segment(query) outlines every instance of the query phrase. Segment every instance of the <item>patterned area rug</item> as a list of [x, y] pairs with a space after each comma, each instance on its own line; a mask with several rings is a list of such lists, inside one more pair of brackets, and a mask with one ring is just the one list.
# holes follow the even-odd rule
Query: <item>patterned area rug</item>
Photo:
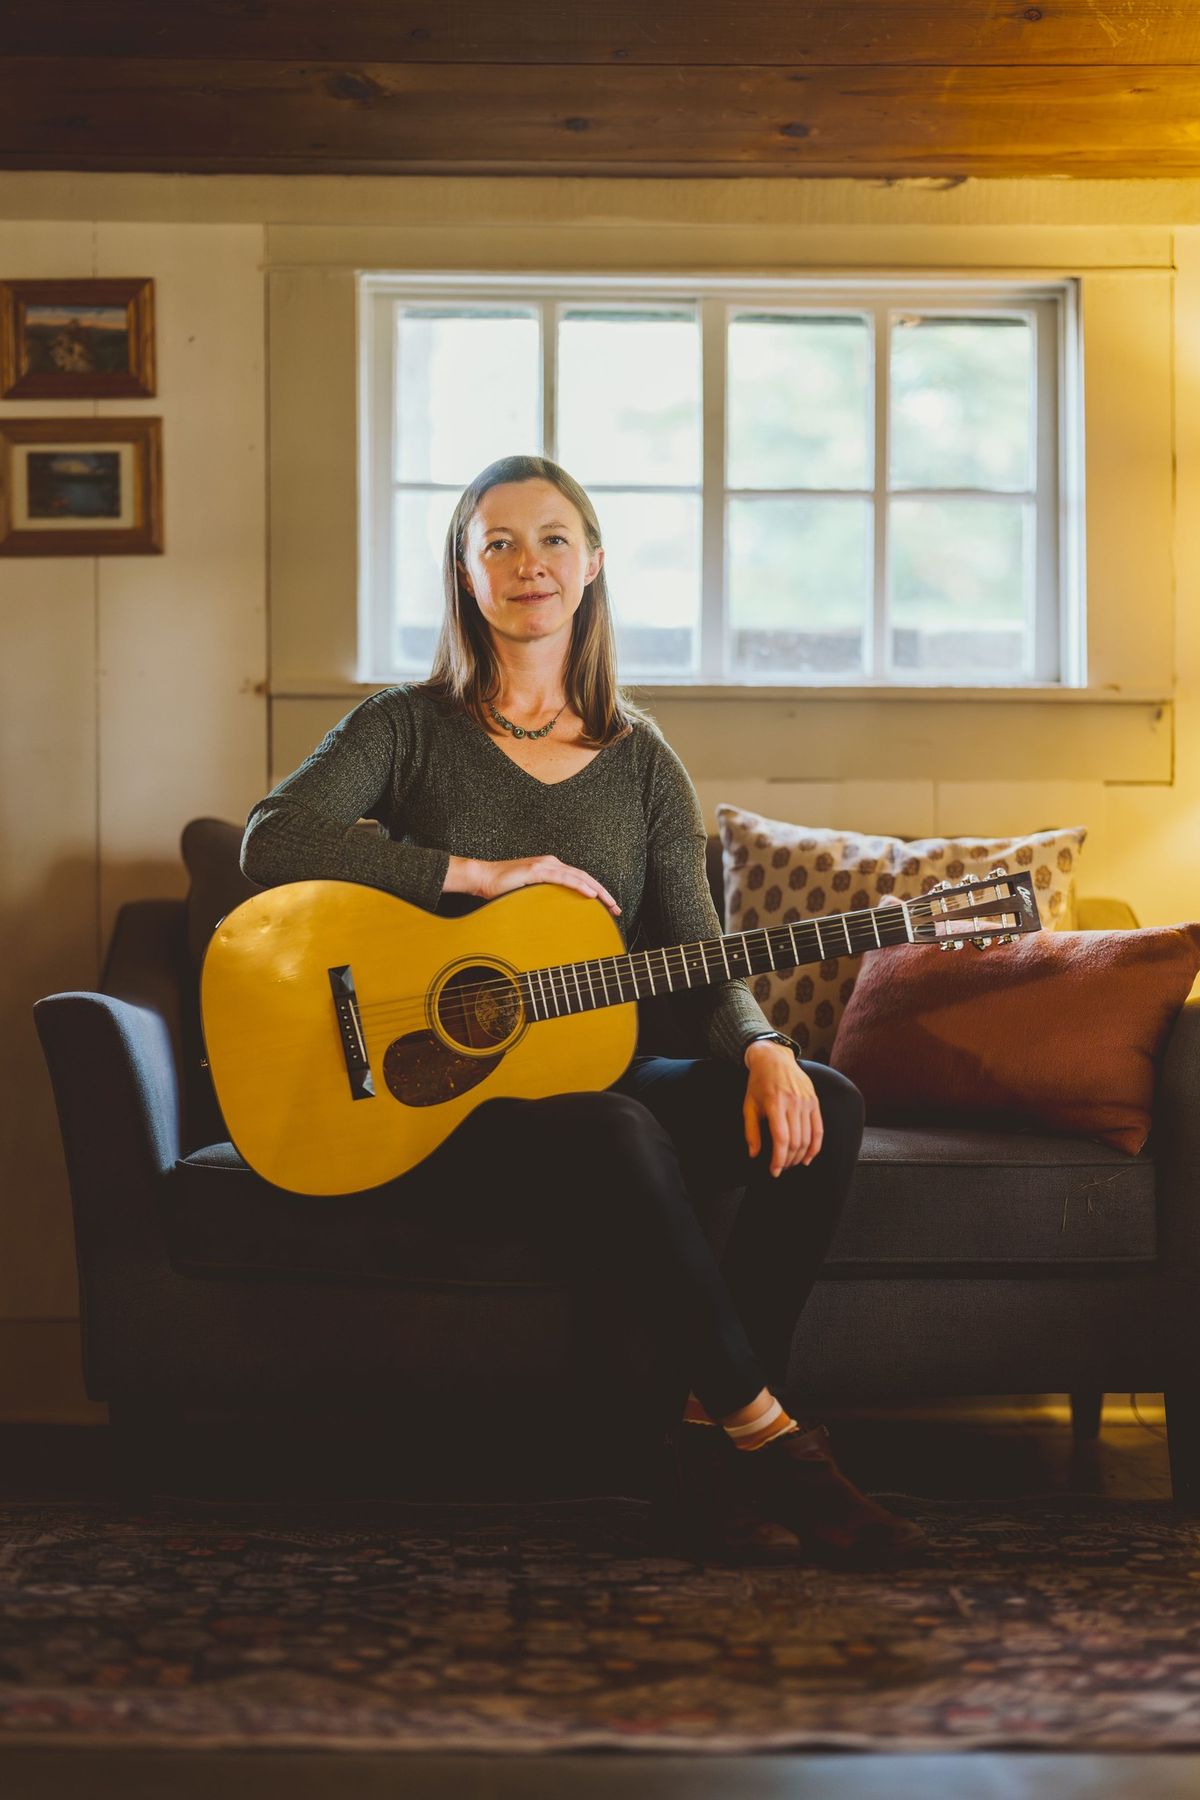
[[489, 1505], [156, 1505], [136, 1514], [105, 1504], [0, 1506], [0, 1742], [189, 1747], [287, 1747], [508, 1752], [602, 1749], [739, 1752], [822, 1746], [894, 1751], [1000, 1747], [1155, 1750], [1200, 1747], [1200, 1526], [1160, 1502], [899, 1503], [929, 1530], [935, 1550], [926, 1564], [886, 1576], [702, 1565], [648, 1551], [644, 1502], [609, 1499]]

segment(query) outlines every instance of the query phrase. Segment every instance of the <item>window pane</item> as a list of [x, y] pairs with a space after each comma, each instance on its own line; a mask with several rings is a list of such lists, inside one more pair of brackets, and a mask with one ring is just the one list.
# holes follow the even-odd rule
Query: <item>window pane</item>
[[991, 681], [1024, 674], [1028, 585], [1032, 578], [1028, 551], [1033, 517], [1032, 503], [996, 500], [911, 498], [890, 502], [891, 655], [896, 672], [908, 675], [920, 673], [939, 681], [949, 675]]
[[512, 309], [459, 313], [447, 308], [417, 307], [398, 311], [396, 358], [396, 480], [454, 484], [461, 488], [493, 460], [509, 454], [542, 453], [539, 327], [536, 315]]
[[604, 568], [616, 626], [620, 677], [691, 674], [697, 662], [700, 607], [700, 496], [629, 493], [606, 493], [599, 500], [599, 516], [605, 553]]
[[855, 499], [734, 499], [727, 506], [731, 652], [734, 673], [760, 677], [772, 675], [781, 679], [862, 672], [864, 645], [872, 569], [871, 502]]
[[428, 673], [443, 613], [441, 562], [445, 537], [458, 496], [454, 490], [431, 493], [396, 492], [393, 522], [394, 570], [392, 588], [392, 641], [398, 669]]
[[692, 312], [604, 311], [578, 308], [563, 313], [558, 333], [557, 459], [580, 483], [697, 485], [701, 475], [701, 390], [699, 325]]
[[867, 319], [845, 316], [812, 317], [742, 314], [731, 322], [728, 335], [728, 485], [737, 488], [861, 488], [870, 484], [872, 457], [870, 362], [870, 331]]
[[1029, 321], [1018, 318], [945, 319], [901, 315], [894, 318], [891, 342], [891, 485], [898, 487], [977, 487], [1023, 491], [1032, 485], [1031, 385], [1034, 335]]

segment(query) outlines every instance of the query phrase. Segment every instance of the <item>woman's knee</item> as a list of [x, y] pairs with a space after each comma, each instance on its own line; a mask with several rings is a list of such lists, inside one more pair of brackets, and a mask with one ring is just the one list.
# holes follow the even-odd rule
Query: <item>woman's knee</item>
[[862, 1094], [855, 1084], [839, 1071], [825, 1064], [805, 1061], [802, 1066], [813, 1082], [816, 1092], [827, 1136], [838, 1135], [861, 1137], [865, 1116], [865, 1104]]
[[552, 1097], [538, 1102], [546, 1129], [567, 1149], [577, 1166], [622, 1165], [642, 1158], [652, 1146], [657, 1151], [670, 1146], [670, 1138], [646, 1105], [631, 1096], [609, 1090], [594, 1092], [581, 1092]]

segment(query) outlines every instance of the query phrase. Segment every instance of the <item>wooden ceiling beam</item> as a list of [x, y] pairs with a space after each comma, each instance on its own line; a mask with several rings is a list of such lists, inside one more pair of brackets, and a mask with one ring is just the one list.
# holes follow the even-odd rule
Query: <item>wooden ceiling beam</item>
[[732, 7], [727, 0], [612, 0], [597, 6], [564, 5], [561, 0], [449, 0], [191, 0], [178, 6], [163, 0], [0, 0], [0, 54], [7, 56], [88, 56], [121, 58], [422, 63], [456, 62], [558, 66], [563, 64], [806, 67], [1032, 64], [1128, 67], [1182, 65], [1200, 59], [1200, 8], [1194, 0], [757, 0], [753, 6]]
[[898, 68], [781, 69], [529, 68], [518, 82], [498, 81], [495, 69], [470, 65], [347, 64], [29, 58], [0, 64], [0, 167], [241, 172], [982, 175], [1007, 176], [1051, 172], [1104, 177], [1193, 174], [1200, 165], [1200, 67], [1062, 70], [1030, 68], [929, 69], [915, 85], [912, 71]]

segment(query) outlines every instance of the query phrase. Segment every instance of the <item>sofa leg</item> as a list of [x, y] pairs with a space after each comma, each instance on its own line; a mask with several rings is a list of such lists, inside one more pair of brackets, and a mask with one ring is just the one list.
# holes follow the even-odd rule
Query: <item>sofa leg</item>
[[153, 1495], [155, 1474], [159, 1470], [162, 1452], [169, 1436], [167, 1415], [159, 1405], [142, 1401], [125, 1400], [108, 1402], [110, 1436], [114, 1485], [121, 1498], [137, 1502], [149, 1500]]
[[1071, 1420], [1073, 1436], [1076, 1441], [1096, 1440], [1100, 1433], [1104, 1395], [1102, 1390], [1081, 1390], [1070, 1393]]
[[1164, 1394], [1172, 1491], [1175, 1502], [1190, 1511], [1200, 1511], [1200, 1389], [1192, 1388], [1167, 1389]]

